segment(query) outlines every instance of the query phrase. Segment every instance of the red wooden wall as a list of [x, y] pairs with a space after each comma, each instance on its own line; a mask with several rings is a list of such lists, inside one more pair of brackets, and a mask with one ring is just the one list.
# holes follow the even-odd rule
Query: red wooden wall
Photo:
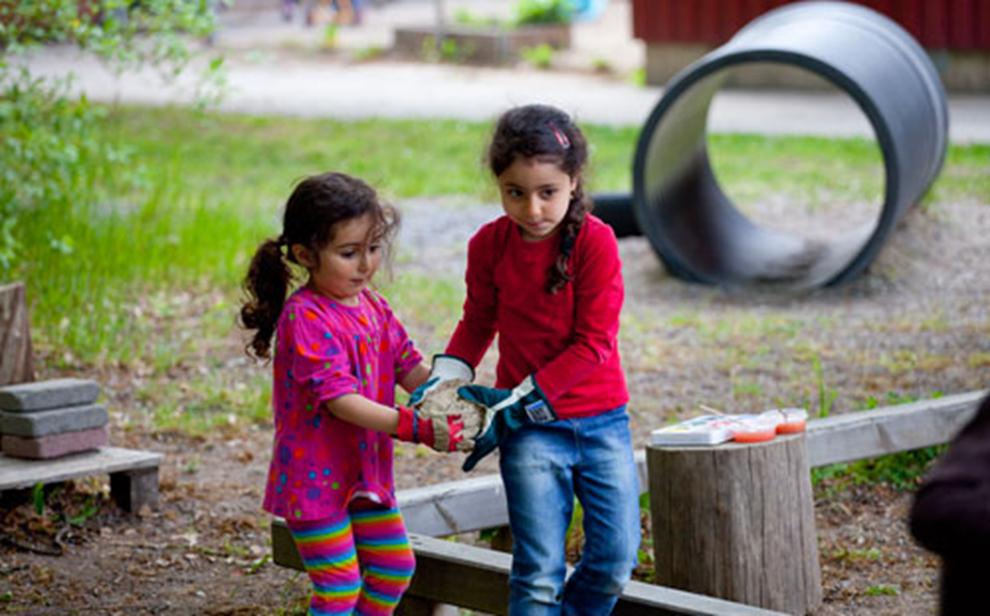
[[[716, 46], [725, 42], [744, 25], [762, 13], [794, 0], [632, 0], [633, 35], [649, 44], [664, 43], [692, 43]], [[970, 50], [990, 50], [990, 0], [859, 0], [858, 2], [890, 17], [917, 39], [922, 46], [931, 49]]]

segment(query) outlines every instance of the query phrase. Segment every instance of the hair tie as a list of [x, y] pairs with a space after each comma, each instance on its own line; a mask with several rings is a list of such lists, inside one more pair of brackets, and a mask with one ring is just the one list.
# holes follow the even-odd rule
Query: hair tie
[[555, 125], [551, 123], [550, 128], [560, 146], [565, 150], [569, 148], [571, 144], [566, 134], [562, 131]]

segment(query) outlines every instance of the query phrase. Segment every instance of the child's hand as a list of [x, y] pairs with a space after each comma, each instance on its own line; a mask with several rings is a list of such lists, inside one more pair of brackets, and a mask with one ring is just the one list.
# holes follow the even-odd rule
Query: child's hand
[[482, 458], [495, 449], [506, 436], [526, 424], [535, 423], [544, 423], [558, 419], [557, 415], [536, 383], [534, 377], [530, 376], [512, 390], [490, 388], [478, 385], [467, 385], [459, 388], [457, 394], [463, 399], [485, 407], [486, 415], [482, 434], [476, 438], [472, 454], [465, 460], [462, 469], [469, 472]]
[[483, 427], [487, 427], [487, 408], [461, 398], [457, 392], [460, 387], [468, 383], [462, 379], [451, 379], [440, 384], [415, 407], [418, 415], [431, 418], [440, 418], [452, 415], [459, 416], [463, 425], [462, 433], [464, 438], [458, 445], [458, 449], [462, 451], [472, 451], [475, 439], [482, 431]]
[[399, 418], [396, 435], [399, 439], [408, 442], [424, 444], [439, 452], [444, 453], [456, 451], [464, 439], [463, 434], [463, 422], [459, 415], [448, 415], [440, 417], [430, 417], [419, 414], [416, 409], [408, 407], [398, 406]]
[[433, 357], [431, 371], [428, 379], [413, 391], [408, 402], [409, 406], [417, 406], [432, 392], [443, 383], [454, 380], [463, 381], [469, 383], [474, 380], [474, 372], [470, 365], [462, 359], [452, 355], [438, 354]]

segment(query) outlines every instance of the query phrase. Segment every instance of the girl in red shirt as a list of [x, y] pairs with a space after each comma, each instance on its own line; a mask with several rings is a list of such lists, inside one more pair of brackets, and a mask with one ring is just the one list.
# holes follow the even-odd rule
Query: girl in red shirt
[[[457, 391], [462, 398], [487, 407], [489, 424], [475, 439], [475, 447], [464, 466], [467, 471], [497, 446], [514, 542], [509, 614], [609, 614], [633, 569], [640, 539], [637, 478], [626, 411], [628, 394], [616, 342], [624, 293], [617, 243], [612, 229], [590, 213], [591, 204], [584, 191], [583, 174], [588, 152], [585, 138], [566, 113], [549, 106], [531, 105], [511, 109], [498, 120], [488, 152], [488, 163], [498, 186], [505, 215], [485, 225], [469, 240], [464, 311], [444, 354], [435, 357], [430, 379], [412, 397], [418, 400], [446, 378], [469, 378], [498, 333], [498, 359], [495, 388], [468, 384]], [[565, 537], [572, 515], [575, 496], [584, 509], [585, 551], [565, 586]]]

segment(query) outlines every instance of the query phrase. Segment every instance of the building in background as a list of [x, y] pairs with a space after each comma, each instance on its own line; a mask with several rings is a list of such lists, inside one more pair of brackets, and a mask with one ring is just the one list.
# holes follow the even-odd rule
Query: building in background
[[[675, 74], [708, 51], [725, 43], [742, 27], [758, 15], [795, 0], [632, 0], [633, 35], [646, 43], [645, 69], [647, 83], [662, 86]], [[863, 0], [856, 2], [890, 17], [914, 37], [929, 53], [948, 90], [959, 92], [990, 92], [990, 0]], [[821, 85], [821, 80], [795, 68], [766, 65], [749, 67], [734, 74], [732, 84], [743, 86], [764, 86], [813, 87]]]

